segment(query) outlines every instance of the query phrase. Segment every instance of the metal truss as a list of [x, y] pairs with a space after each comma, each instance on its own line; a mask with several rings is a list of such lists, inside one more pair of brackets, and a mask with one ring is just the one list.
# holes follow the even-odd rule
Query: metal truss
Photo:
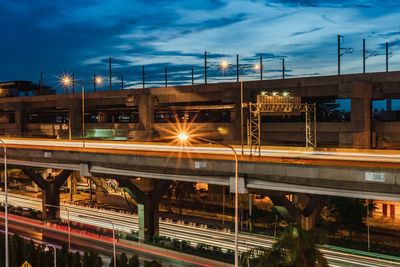
[[259, 102], [255, 103], [248, 103], [247, 105], [249, 113], [247, 124], [247, 132], [248, 144], [250, 147], [250, 155], [258, 152], [258, 155], [260, 155], [261, 140], [261, 115], [270, 113], [276, 115], [289, 115], [299, 113], [305, 113], [306, 118], [305, 123], [305, 128], [306, 140], [305, 144], [308, 149], [310, 147], [315, 148], [317, 147], [316, 136], [316, 104], [298, 103], [264, 103]]
[[249, 116], [247, 125], [248, 139], [248, 144], [250, 147], [250, 154], [251, 156], [254, 152], [259, 154], [260, 156], [261, 138], [261, 105], [257, 104], [249, 103], [248, 107], [249, 109]]

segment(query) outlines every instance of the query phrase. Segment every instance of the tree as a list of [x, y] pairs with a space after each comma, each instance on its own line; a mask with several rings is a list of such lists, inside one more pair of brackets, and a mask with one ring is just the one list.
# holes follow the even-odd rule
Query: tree
[[118, 266], [119, 267], [127, 267], [128, 261], [128, 259], [125, 253], [123, 253], [121, 254], [119, 259], [120, 259]]
[[[289, 225], [282, 234], [276, 243], [275, 243], [270, 250], [266, 250], [264, 254], [259, 258], [254, 266], [259, 267], [287, 267], [291, 266], [308, 267], [328, 267], [327, 261], [316, 246], [316, 239], [314, 231], [304, 231], [296, 225]], [[247, 266], [250, 255], [246, 255], [248, 258], [242, 257], [241, 260], [242, 266]]]
[[[352, 233], [363, 228], [364, 226], [364, 220], [367, 216], [367, 208], [365, 199], [360, 199], [340, 197], [330, 197], [328, 201], [327, 207], [329, 211], [331, 217], [335, 219], [337, 224], [342, 227], [349, 231], [349, 237], [352, 241]], [[369, 211], [373, 210], [373, 205], [371, 210], [371, 207]]]
[[72, 267], [82, 267], [81, 261], [81, 257], [79, 251], [78, 251], [74, 254], [72, 262]]
[[140, 267], [140, 264], [139, 259], [137, 255], [132, 256], [129, 260], [128, 265], [128, 267]]
[[149, 261], [145, 261], [144, 267], [163, 267], [163, 265], [159, 262], [156, 260], [154, 260], [150, 262]]

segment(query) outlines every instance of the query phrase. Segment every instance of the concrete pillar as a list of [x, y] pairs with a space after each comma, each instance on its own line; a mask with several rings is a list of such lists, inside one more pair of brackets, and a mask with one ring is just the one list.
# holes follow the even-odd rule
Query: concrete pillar
[[145, 130], [153, 130], [154, 126], [154, 112], [153, 97], [149, 92], [148, 94], [144, 94], [140, 95], [139, 104], [139, 124], [140, 129]]
[[145, 192], [140, 189], [133, 183], [127, 179], [120, 179], [118, 181], [120, 185], [124, 187], [124, 190], [127, 191], [138, 204], [139, 235], [139, 240], [144, 241], [151, 241], [155, 235], [159, 235], [159, 225], [158, 206], [159, 202], [171, 183], [171, 181], [165, 180], [158, 181], [153, 187], [152, 191]]
[[[48, 178], [44, 188], [42, 190], [42, 216], [43, 220], [56, 220], [60, 218], [60, 213], [59, 208], [55, 208], [60, 206], [60, 187], [56, 187], [54, 181], [55, 180], [49, 180], [49, 178]], [[57, 207], [50, 207], [52, 206], [56, 206]]]
[[294, 221], [299, 225], [306, 231], [313, 229], [318, 219], [327, 199], [327, 196], [314, 195], [310, 196], [309, 199], [304, 208], [303, 211], [299, 210], [284, 194], [280, 194], [275, 192], [271, 192], [268, 196], [274, 204], [277, 209], [286, 220], [290, 221], [290, 220]]
[[373, 90], [373, 83], [369, 82], [358, 82], [353, 82], [353, 86], [351, 104], [351, 122], [353, 129], [353, 147], [358, 148], [371, 148], [371, 102]]
[[59, 210], [60, 200], [60, 188], [64, 183], [73, 171], [67, 170], [63, 170], [60, 174], [53, 178], [48, 174], [47, 179], [43, 179], [41, 175], [36, 172], [31, 168], [22, 168], [25, 174], [29, 177], [41, 188], [42, 192], [42, 220], [55, 220], [59, 219], [60, 214]]
[[76, 100], [72, 100], [68, 101], [68, 111], [69, 121], [70, 119], [69, 125], [71, 133], [71, 137], [74, 139], [75, 138], [81, 138], [82, 128], [82, 111], [81, 100], [79, 99], [74, 99]]

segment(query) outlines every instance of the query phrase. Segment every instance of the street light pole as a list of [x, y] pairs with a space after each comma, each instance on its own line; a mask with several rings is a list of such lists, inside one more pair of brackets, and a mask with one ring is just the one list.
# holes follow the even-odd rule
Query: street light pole
[[[93, 80], [85, 80], [87, 81], [80, 80], [78, 81], [74, 79], [73, 83], [74, 82], [81, 83], [82, 87], [81, 91], [82, 97], [82, 144], [83, 148], [85, 148], [85, 121], [84, 123], [85, 116], [84, 95], [85, 93], [84, 82], [90, 82]], [[101, 77], [97, 76], [94, 76], [93, 83], [96, 84], [101, 84], [102, 82], [102, 81]], [[68, 77], [66, 77], [62, 79], [62, 84], [63, 82], [65, 86], [69, 85], [71, 81], [70, 80]], [[69, 125], [70, 127], [70, 123], [69, 121]]]
[[[240, 122], [240, 127], [241, 131], [240, 132], [241, 136], [240, 141], [241, 139], [241, 155], [244, 155], [244, 130], [243, 126], [244, 122], [244, 116], [243, 105], [244, 107], [243, 98], [243, 69], [247, 68], [251, 68], [253, 67], [257, 70], [263, 67], [261, 65], [250, 65], [246, 64], [241, 66], [239, 65], [239, 61], [237, 61], [237, 66], [238, 78], [239, 80], [239, 70], [240, 72]], [[221, 69], [226, 69], [231, 65], [225, 60], [220, 63]]]
[[6, 146], [5, 142], [1, 139], [0, 140], [2, 143], [4, 152], [4, 176], [5, 200], [5, 266], [8, 267], [9, 267], [9, 256], [8, 249], [9, 251], [8, 242], [8, 210], [7, 191], [7, 153]]
[[[238, 267], [239, 258], [238, 243], [238, 190], [238, 158], [236, 150], [230, 145], [215, 141], [205, 138], [201, 137], [197, 137], [196, 140], [204, 141], [208, 143], [220, 145], [228, 148], [233, 152], [235, 164], [235, 235], [235, 257], [234, 261], [235, 263], [235, 267]], [[177, 137], [183, 141], [186, 141], [189, 137], [188, 135], [184, 133], [180, 133]]]
[[244, 118], [243, 117], [243, 68], [244, 67], [240, 68], [241, 78], [241, 152], [242, 156], [244, 153], [244, 145], [243, 134], [244, 136], [243, 122]]
[[197, 139], [202, 140], [211, 143], [220, 145], [229, 148], [233, 152], [235, 164], [235, 234], [234, 232], [235, 238], [235, 267], [238, 267], [239, 258], [238, 243], [238, 192], [238, 158], [236, 150], [230, 145], [219, 142], [218, 142], [204, 138], [199, 138]]
[[82, 82], [82, 136], [83, 148], [85, 148], [85, 124], [84, 120], [85, 122], [84, 109], [85, 109], [84, 104], [84, 85]]
[[48, 244], [47, 243], [45, 250], [46, 252], [46, 248], [48, 252], [49, 251], [49, 247], [52, 247], [54, 250], [54, 267], [56, 267], [56, 249], [54, 245]]

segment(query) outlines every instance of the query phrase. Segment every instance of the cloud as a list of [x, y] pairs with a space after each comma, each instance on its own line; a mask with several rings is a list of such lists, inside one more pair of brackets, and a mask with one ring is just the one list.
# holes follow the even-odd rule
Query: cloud
[[305, 34], [312, 33], [323, 29], [325, 27], [318, 27], [305, 31], [296, 32], [291, 34], [290, 37], [292, 37]]
[[[0, 47], [2, 63], [0, 70], [0, 80], [24, 79], [37, 81], [40, 72], [44, 72], [48, 83], [54, 82], [52, 77], [61, 72], [71, 71], [80, 77], [91, 77], [95, 73], [107, 75], [108, 58], [112, 56], [112, 67], [117, 72], [124, 73], [127, 81], [134, 82], [141, 79], [141, 66], [144, 65], [153, 83], [162, 82], [166, 65], [172, 82], [180, 83], [178, 79], [191, 80], [189, 69], [194, 68], [199, 80], [203, 75], [204, 51], [211, 52], [208, 58], [210, 80], [236, 80], [235, 70], [223, 73], [216, 66], [223, 57], [232, 63], [236, 64], [236, 54], [240, 55], [240, 63], [258, 63], [259, 56], [263, 57], [265, 68], [279, 71], [281, 63], [279, 59], [283, 57], [293, 76], [308, 74], [333, 74], [336, 68], [337, 34], [345, 35], [344, 47], [355, 47], [354, 55], [347, 54], [343, 59], [342, 72], [358, 71], [362, 38], [368, 38], [368, 49], [383, 48], [387, 40], [394, 55], [399, 48], [400, 24], [398, 17], [400, 4], [396, 1], [358, 0], [354, 1], [340, 0], [276, 0], [267, 2], [263, 0], [195, 0], [191, 1], [175, 0], [113, 0], [67, 0], [61, 1], [39, 0], [18, 0], [14, 1], [0, 1], [0, 29], [3, 37]], [[369, 70], [380, 70], [379, 56], [369, 60]], [[273, 73], [265, 70], [265, 77], [274, 77]], [[255, 73], [246, 72], [250, 79]], [[393, 59], [393, 70], [396, 63]]]
[[369, 2], [360, 0], [359, 1], [341, 0], [275, 0], [274, 3], [276, 3], [289, 6], [293, 6], [314, 7], [341, 7], [362, 8], [371, 8], [374, 6], [371, 4], [365, 4]]

